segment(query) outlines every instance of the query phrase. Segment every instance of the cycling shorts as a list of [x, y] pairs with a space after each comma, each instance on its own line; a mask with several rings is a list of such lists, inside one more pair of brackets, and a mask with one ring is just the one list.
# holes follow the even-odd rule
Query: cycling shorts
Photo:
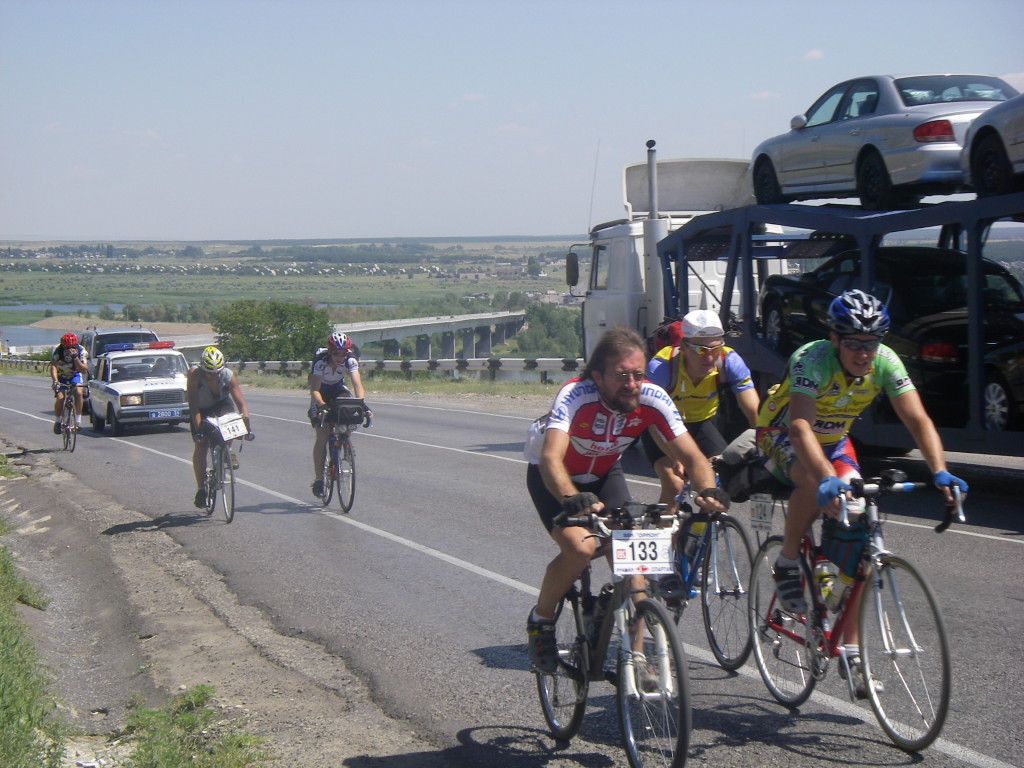
[[69, 377], [58, 376], [57, 380], [59, 384], [70, 385], [75, 385], [80, 386], [84, 385], [83, 377], [81, 372], [76, 372]]
[[[592, 492], [604, 503], [606, 508], [620, 507], [631, 499], [624, 474], [618, 461], [603, 478], [592, 482], [575, 484], [579, 492]], [[545, 485], [538, 465], [530, 463], [527, 472], [527, 488], [541, 520], [547, 530], [551, 532], [553, 525], [552, 521], [562, 510], [562, 502], [550, 493]]]
[[[328, 404], [334, 399], [338, 397], [354, 397], [354, 394], [342, 383], [330, 385], [322, 385], [318, 391], [321, 395], [325, 403]], [[314, 428], [318, 428], [322, 426], [318, 413], [318, 406], [315, 402], [310, 404], [308, 411], [308, 416], [311, 424]], [[333, 423], [330, 418], [330, 410], [323, 420], [323, 426]]]
[[[765, 466], [775, 478], [787, 485], [792, 486], [791, 471], [797, 457], [789, 438], [788, 430], [777, 427], [759, 427], [756, 432], [758, 449], [766, 459]], [[832, 465], [837, 477], [843, 479], [854, 476], [860, 476], [860, 468], [852, 442], [847, 435], [832, 446], [822, 446], [823, 452]]]
[[[728, 444], [715, 423], [717, 419], [713, 417], [699, 422], [685, 422], [686, 428], [697, 444], [703, 455], [710, 458], [721, 454]], [[652, 465], [659, 459], [666, 455], [660, 448], [648, 430], [643, 432], [641, 436], [641, 442], [645, 454]]]

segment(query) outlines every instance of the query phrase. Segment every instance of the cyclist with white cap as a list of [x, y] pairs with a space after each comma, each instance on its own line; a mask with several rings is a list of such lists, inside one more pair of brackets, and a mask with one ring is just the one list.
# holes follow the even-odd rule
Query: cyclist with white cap
[[[682, 318], [682, 339], [677, 346], [666, 346], [657, 352], [647, 366], [647, 379], [661, 386], [669, 392], [702, 453], [710, 459], [721, 454], [728, 442], [719, 429], [716, 418], [719, 408], [720, 392], [727, 388], [732, 390], [742, 413], [751, 427], [755, 426], [759, 404], [759, 397], [751, 378], [749, 368], [736, 351], [725, 345], [723, 326], [717, 314], [709, 310], [693, 310]], [[646, 432], [641, 438], [645, 452], [662, 484], [661, 502], [669, 503], [680, 493], [684, 483], [680, 468], [666, 454], [650, 434]]]

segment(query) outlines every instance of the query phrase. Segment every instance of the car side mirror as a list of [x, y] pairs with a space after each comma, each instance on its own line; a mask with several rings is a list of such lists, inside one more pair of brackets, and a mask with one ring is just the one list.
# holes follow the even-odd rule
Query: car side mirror
[[800, 130], [804, 128], [807, 124], [807, 119], [806, 115], [801, 114], [794, 116], [791, 120], [790, 125], [792, 130]]
[[578, 284], [579, 278], [579, 270], [578, 255], [574, 252], [569, 252], [566, 257], [566, 282], [569, 287], [574, 287]]

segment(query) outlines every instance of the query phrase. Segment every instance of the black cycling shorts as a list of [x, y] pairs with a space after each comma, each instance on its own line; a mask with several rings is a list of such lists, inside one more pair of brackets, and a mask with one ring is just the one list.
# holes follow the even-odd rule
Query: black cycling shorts
[[[685, 423], [686, 427], [704, 456], [709, 458], [720, 455], [728, 444], [715, 423], [714, 417], [700, 422]], [[666, 455], [659, 447], [654, 439], [650, 434], [648, 429], [641, 434], [641, 442], [645, 454], [652, 465], [659, 459]]]
[[[595, 493], [608, 509], [619, 507], [631, 500], [624, 473], [620, 464], [617, 462], [603, 479], [589, 483], [576, 483], [577, 491]], [[545, 486], [538, 465], [530, 463], [527, 469], [527, 488], [541, 520], [548, 532], [552, 530], [552, 521], [562, 510], [562, 500], [555, 498]]]

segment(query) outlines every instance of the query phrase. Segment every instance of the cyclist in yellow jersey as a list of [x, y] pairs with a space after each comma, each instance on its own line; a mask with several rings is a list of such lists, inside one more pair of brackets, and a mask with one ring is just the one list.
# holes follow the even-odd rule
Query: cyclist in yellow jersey
[[[852, 422], [880, 392], [886, 392], [898, 417], [910, 431], [948, 505], [955, 503], [949, 486], [956, 484], [965, 495], [967, 484], [947, 471], [940, 437], [898, 355], [880, 343], [890, 324], [887, 310], [878, 299], [857, 289], [834, 298], [828, 310], [829, 338], [804, 345], [791, 356], [782, 385], [761, 405], [757, 430], [758, 448], [767, 460], [765, 465], [781, 482], [795, 487], [789, 499], [782, 550], [773, 568], [778, 598], [786, 611], [804, 614], [808, 609], [803, 594], [798, 557], [799, 543], [820, 512], [836, 518], [841, 508], [839, 497], [851, 489], [847, 481], [861, 474], [848, 433]], [[857, 658], [850, 664], [858, 694], [866, 696], [865, 683]], [[857, 616], [851, 614], [844, 640], [849, 645], [857, 645]]]
[[[658, 351], [647, 365], [647, 378], [669, 392], [702, 453], [710, 459], [721, 454], [728, 442], [716, 425], [720, 390], [732, 389], [740, 409], [752, 428], [756, 422], [760, 398], [752, 382], [749, 369], [738, 353], [725, 345], [722, 324], [717, 315], [709, 310], [695, 310], [685, 315], [681, 320], [683, 337], [678, 345], [667, 346]], [[682, 467], [676, 464], [667, 456], [653, 436], [645, 432], [641, 438], [644, 450], [661, 482], [661, 503], [668, 503], [674, 500], [684, 486]]]

